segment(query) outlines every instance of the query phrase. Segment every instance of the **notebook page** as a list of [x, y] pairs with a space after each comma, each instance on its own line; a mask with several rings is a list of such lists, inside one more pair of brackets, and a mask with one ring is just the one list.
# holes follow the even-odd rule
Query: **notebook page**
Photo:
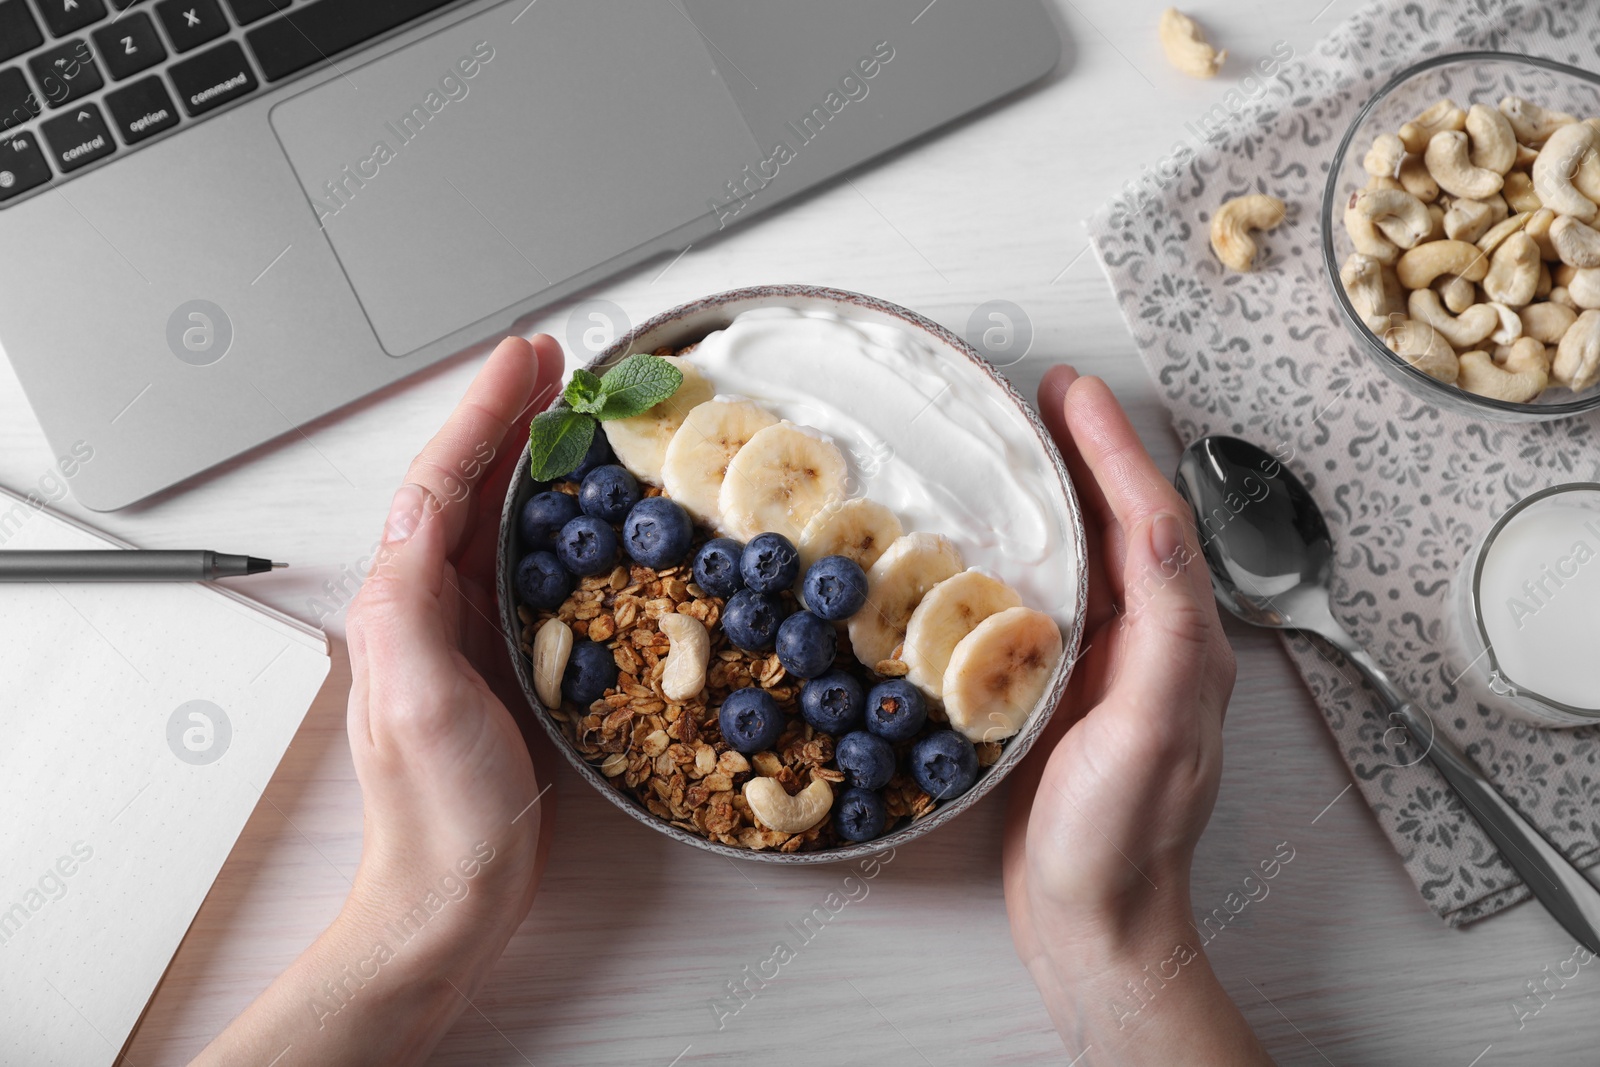
[[[192, 583], [86, 584], [0, 584], [0, 1066], [113, 1063], [330, 669], [325, 639], [317, 632], [216, 589]], [[1, 549], [104, 548], [112, 542], [52, 514], [27, 507], [19, 526], [10, 496], [0, 495]]]

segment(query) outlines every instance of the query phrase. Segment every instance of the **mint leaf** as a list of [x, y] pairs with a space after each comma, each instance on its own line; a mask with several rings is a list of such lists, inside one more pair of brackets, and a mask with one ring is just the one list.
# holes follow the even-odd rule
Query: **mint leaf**
[[530, 474], [534, 481], [550, 481], [572, 472], [582, 461], [592, 441], [597, 425], [594, 416], [567, 408], [545, 411], [532, 421], [530, 429], [530, 447], [531, 451]]
[[599, 413], [604, 403], [606, 394], [602, 379], [585, 369], [579, 368], [575, 372], [564, 394], [565, 398], [575, 411], [593, 414]]
[[684, 380], [682, 372], [662, 358], [644, 354], [635, 354], [629, 356], [606, 373], [600, 381], [605, 394], [603, 405], [595, 414], [603, 421], [633, 417], [646, 411], [673, 395]]

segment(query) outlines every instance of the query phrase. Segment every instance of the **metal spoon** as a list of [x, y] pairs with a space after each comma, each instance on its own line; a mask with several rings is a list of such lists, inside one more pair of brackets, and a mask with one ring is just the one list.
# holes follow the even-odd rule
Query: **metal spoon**
[[1427, 738], [1425, 755], [1449, 783], [1513, 869], [1562, 926], [1587, 949], [1600, 954], [1600, 891], [1495, 789], [1471, 760], [1396, 686], [1376, 660], [1348, 634], [1332, 615], [1329, 587], [1333, 545], [1324, 517], [1302, 484], [1276, 457], [1249, 443], [1229, 436], [1209, 436], [1196, 441], [1184, 451], [1175, 480], [1179, 491], [1193, 509], [1216, 598], [1236, 616], [1256, 626], [1312, 632], [1337, 648], [1356, 666], [1389, 707], [1389, 720], [1413, 739]]

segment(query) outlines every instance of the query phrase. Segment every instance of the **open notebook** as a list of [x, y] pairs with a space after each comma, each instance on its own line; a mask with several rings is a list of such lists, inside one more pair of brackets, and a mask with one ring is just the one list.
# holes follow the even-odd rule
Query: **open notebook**
[[[322, 633], [219, 587], [191, 584], [0, 584], [0, 1065], [85, 1067], [114, 1062], [330, 669]], [[128, 547], [0, 489], [0, 550]]]

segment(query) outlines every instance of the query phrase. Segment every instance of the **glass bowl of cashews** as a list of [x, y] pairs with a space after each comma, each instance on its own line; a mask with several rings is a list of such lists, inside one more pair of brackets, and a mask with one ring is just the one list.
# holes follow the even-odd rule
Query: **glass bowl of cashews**
[[1428, 402], [1469, 417], [1535, 422], [1600, 410], [1600, 76], [1550, 60], [1504, 53], [1468, 52], [1435, 57], [1404, 70], [1368, 101], [1338, 147], [1328, 178], [1321, 216], [1323, 257], [1337, 301], [1356, 342], [1389, 376]]

